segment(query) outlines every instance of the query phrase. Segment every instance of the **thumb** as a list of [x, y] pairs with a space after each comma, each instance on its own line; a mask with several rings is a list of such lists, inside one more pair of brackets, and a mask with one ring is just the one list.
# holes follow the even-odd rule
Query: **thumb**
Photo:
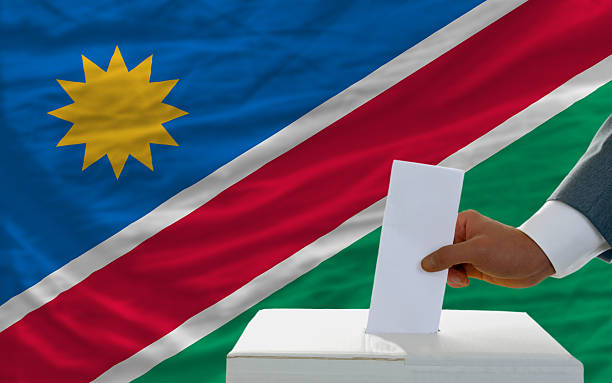
[[424, 270], [430, 272], [440, 271], [462, 263], [477, 263], [479, 255], [477, 250], [478, 246], [475, 246], [475, 238], [467, 241], [445, 246], [427, 256], [421, 261], [421, 265]]

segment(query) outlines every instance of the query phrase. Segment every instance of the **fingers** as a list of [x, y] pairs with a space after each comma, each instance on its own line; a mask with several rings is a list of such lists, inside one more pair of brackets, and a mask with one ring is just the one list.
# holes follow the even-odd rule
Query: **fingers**
[[470, 264], [464, 264], [462, 266], [465, 272], [468, 277], [483, 280], [485, 279], [485, 275], [479, 270], [472, 265]]
[[532, 286], [540, 281], [538, 280], [521, 278], [517, 279], [499, 278], [482, 272], [472, 265], [466, 264], [462, 266], [466, 274], [470, 278], [474, 278], [482, 280], [488, 283], [511, 288], [524, 288]]
[[454, 243], [464, 242], [467, 238], [468, 226], [472, 226], [475, 222], [483, 217], [481, 214], [474, 210], [466, 210], [459, 213], [457, 217], [454, 236]]
[[443, 247], [423, 258], [421, 265], [425, 271], [436, 272], [449, 268], [447, 282], [452, 287], [462, 287], [468, 285], [470, 278], [476, 278], [494, 284], [507, 287], [518, 288], [533, 286], [554, 272], [554, 268], [543, 262], [537, 262], [538, 259], [547, 259], [542, 250], [536, 246], [529, 246], [522, 236], [517, 236], [516, 229], [486, 217], [475, 211], [469, 210], [460, 213], [457, 218], [454, 237], [454, 244]]
[[493, 277], [493, 276], [483, 273], [470, 264], [463, 264], [461, 265], [456, 265], [450, 268], [448, 273], [447, 282], [451, 287], [456, 288], [465, 287], [469, 285], [469, 278], [474, 278], [485, 281], [485, 282], [501, 286], [512, 288], [524, 288], [533, 285], [534, 283], [530, 281], [522, 279], [517, 280]]
[[457, 265], [449, 269], [447, 280], [447, 282], [451, 287], [456, 288], [466, 287], [469, 283], [469, 279], [465, 271], [461, 265]]
[[423, 269], [430, 272], [443, 270], [455, 265], [462, 263], [473, 263], [474, 259], [478, 254], [474, 251], [478, 249], [475, 247], [476, 243], [475, 239], [468, 239], [468, 227], [471, 227], [483, 217], [481, 214], [473, 210], [466, 210], [458, 214], [455, 229], [453, 245], [443, 247], [437, 251], [429, 255], [423, 259], [421, 264]]
[[451, 245], [445, 246], [427, 256], [422, 260], [421, 265], [424, 270], [430, 272], [440, 271], [462, 263], [478, 264], [482, 256], [482, 249], [477, 239], [472, 239], [467, 241], [462, 242]]
[[467, 219], [465, 212], [460, 212], [457, 217], [455, 228], [454, 237], [453, 242], [454, 244], [462, 242], [466, 240], [466, 225]]

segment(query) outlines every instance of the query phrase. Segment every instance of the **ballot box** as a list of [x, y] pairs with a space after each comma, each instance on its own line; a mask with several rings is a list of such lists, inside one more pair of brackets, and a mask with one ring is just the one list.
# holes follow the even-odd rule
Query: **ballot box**
[[443, 310], [438, 332], [431, 334], [369, 334], [365, 332], [368, 310], [355, 309], [343, 310], [285, 309], [260, 310], [246, 328], [233, 349], [227, 356], [227, 383], [293, 383], [320, 382], [383, 383], [387, 382], [470, 383], [489, 382], [504, 383], [572, 383], [583, 382], [583, 366], [530, 317], [526, 313], [514, 312]]

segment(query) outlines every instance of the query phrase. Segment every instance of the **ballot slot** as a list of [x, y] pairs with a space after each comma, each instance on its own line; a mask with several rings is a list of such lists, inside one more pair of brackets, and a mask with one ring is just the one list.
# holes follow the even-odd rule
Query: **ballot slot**
[[381, 237], [366, 332], [373, 334], [395, 333], [432, 334], [438, 331], [446, 281], [447, 271], [428, 273], [421, 269], [420, 262], [423, 257], [441, 247], [452, 243], [458, 211], [464, 172], [460, 170], [397, 160], [393, 162], [388, 193], [384, 215]]

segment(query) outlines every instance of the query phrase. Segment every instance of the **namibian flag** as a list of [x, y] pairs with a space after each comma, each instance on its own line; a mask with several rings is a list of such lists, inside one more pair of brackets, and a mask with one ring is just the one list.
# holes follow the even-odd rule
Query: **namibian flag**
[[[25, 1], [3, 2], [0, 91], [2, 191], [0, 309], [0, 382], [224, 382], [225, 356], [255, 311], [265, 307], [368, 308], [389, 174], [393, 158], [466, 169], [461, 209], [473, 208], [510, 225], [519, 225], [541, 205], [587, 147], [592, 135], [612, 111], [612, 3], [592, 0], [427, 0], [398, 3], [317, 1], [278, 2], [268, 0], [253, 2], [113, 2]], [[562, 280], [550, 279], [531, 289], [511, 290], [474, 281], [469, 288], [447, 291], [446, 308], [526, 311], [585, 365], [586, 382], [609, 382], [612, 371], [608, 358], [612, 343], [611, 269], [595, 260], [580, 271]]]

